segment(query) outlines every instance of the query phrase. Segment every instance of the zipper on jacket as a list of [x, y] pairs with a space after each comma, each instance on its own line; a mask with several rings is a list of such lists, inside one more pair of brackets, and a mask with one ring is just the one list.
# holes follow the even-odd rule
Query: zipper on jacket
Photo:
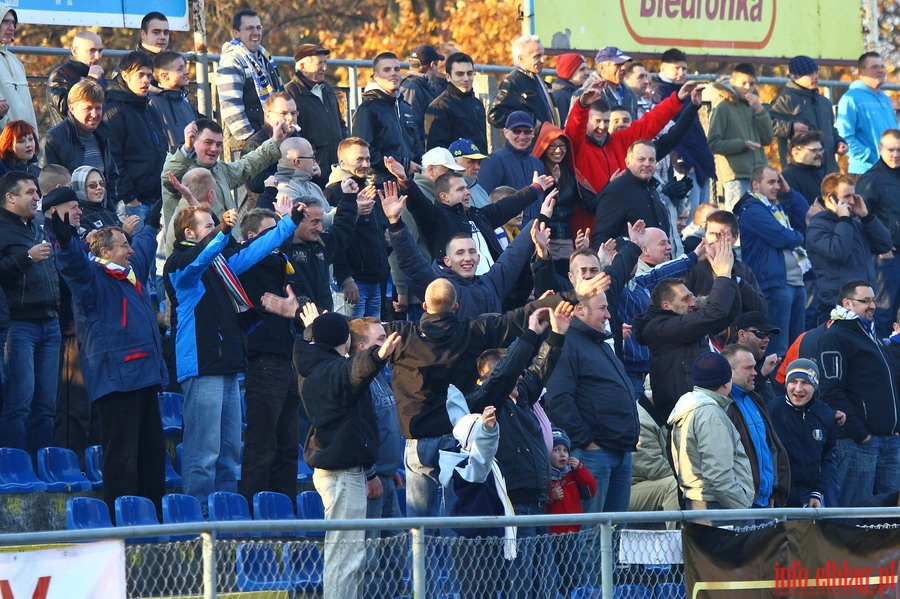
[[[892, 397], [892, 405], [894, 416], [894, 424], [892, 427], [892, 434], [896, 433], [898, 417], [897, 412], [896, 392], [893, 383], [891, 382], [890, 386]], [[878, 341], [867, 334], [866, 336], [874, 343], [879, 354], [886, 368], [889, 375], [891, 374], [891, 370], [890, 365], [884, 355], [881, 344]], [[866, 401], [862, 402], [866, 419], [868, 419]], [[863, 326], [862, 321], [858, 325]]]
[[121, 325], [123, 328], [127, 326], [127, 298], [123, 296], [122, 301], [122, 312]]

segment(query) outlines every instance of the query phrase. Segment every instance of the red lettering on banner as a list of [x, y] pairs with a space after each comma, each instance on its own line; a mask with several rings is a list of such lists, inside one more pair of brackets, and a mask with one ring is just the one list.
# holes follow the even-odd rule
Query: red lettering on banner
[[705, 16], [708, 21], [731, 21], [758, 22], [762, 20], [764, 0], [641, 0], [639, 15], [643, 18], [666, 18], [672, 20], [700, 19]]
[[[46, 599], [50, 583], [51, 577], [49, 576], [39, 578], [31, 599]], [[0, 599], [15, 599], [14, 593], [13, 593], [8, 580], [2, 580], [0, 583]]]

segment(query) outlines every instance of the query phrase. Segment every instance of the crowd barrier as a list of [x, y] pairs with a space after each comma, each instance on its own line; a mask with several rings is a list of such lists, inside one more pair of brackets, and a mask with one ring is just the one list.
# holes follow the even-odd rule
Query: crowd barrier
[[[666, 599], [684, 597], [684, 573], [679, 523], [711, 520], [766, 525], [765, 521], [894, 518], [900, 514], [899, 508], [830, 508], [824, 509], [717, 510], [690, 512], [647, 512], [503, 517], [358, 520], [297, 520], [218, 522], [9, 534], [0, 535], [2, 552], [27, 551], [29, 547], [119, 539], [124, 541], [127, 597], [222, 597], [321, 597], [324, 530], [368, 530], [363, 598], [456, 599], [460, 597], [511, 598], [526, 596], [574, 599]], [[580, 532], [560, 535], [541, 535], [518, 539], [516, 559], [503, 558], [502, 539], [457, 537], [451, 530], [515, 526], [520, 528], [582, 524]]]

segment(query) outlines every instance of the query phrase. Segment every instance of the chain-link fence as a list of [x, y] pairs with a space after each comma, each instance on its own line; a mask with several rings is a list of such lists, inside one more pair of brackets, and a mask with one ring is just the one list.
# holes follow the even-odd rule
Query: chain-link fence
[[[337, 584], [351, 584], [356, 596], [367, 599], [561, 599], [677, 599], [685, 596], [684, 573], [680, 522], [710, 520], [764, 526], [786, 519], [868, 518], [896, 516], [891, 510], [872, 508], [832, 508], [818, 510], [804, 509], [519, 516], [500, 518], [446, 518], [334, 521], [316, 520], [220, 522], [0, 535], [0, 546], [29, 546], [113, 538], [125, 539], [126, 596], [132, 598], [232, 597], [299, 599], [321, 597], [327, 580], [325, 560], [339, 554], [336, 564]], [[366, 531], [364, 539], [334, 548], [321, 533], [325, 531]], [[549, 526], [581, 525], [578, 531], [550, 535]]]

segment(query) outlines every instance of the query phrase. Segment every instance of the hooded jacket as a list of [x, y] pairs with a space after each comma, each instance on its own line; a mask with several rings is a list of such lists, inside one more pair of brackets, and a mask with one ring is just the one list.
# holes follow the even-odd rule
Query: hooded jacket
[[613, 336], [605, 331], [598, 331], [576, 318], [571, 322], [559, 362], [547, 384], [547, 392], [544, 401], [549, 416], [554, 425], [565, 430], [574, 448], [584, 449], [593, 442], [605, 449], [621, 452], [634, 452], [639, 438], [639, 424], [632, 383], [608, 341]]
[[[68, 111], [68, 102], [67, 98], [69, 90], [83, 78], [87, 78], [91, 66], [71, 58], [51, 72], [46, 87], [46, 99], [52, 125], [56, 125], [66, 118]], [[107, 81], [105, 76], [96, 81], [105, 91], [107, 87]]]
[[473, 90], [464, 93], [452, 84], [448, 84], [446, 89], [427, 107], [424, 118], [424, 125], [426, 149], [438, 147], [448, 148], [457, 139], [464, 138], [473, 141], [480, 151], [487, 151], [486, 115], [483, 103], [475, 95]]
[[[823, 209], [810, 219], [806, 234], [806, 248], [818, 280], [818, 300], [820, 304], [833, 305], [837, 303], [840, 287], [851, 278], [877, 281], [873, 256], [891, 251], [893, 245], [891, 236], [880, 219], [871, 211], [862, 219], [853, 216], [841, 217], [827, 209]], [[815, 204], [822, 208], [821, 199]]]
[[139, 96], [130, 90], [120, 75], [110, 83], [103, 109], [103, 122], [100, 127], [109, 143], [110, 152], [115, 161], [119, 174], [117, 185], [118, 198], [126, 203], [136, 199], [149, 206], [162, 197], [161, 182], [159, 176], [166, 158], [168, 146], [164, 133], [162, 120], [157, 110], [149, 105], [149, 98]]
[[790, 494], [786, 507], [802, 507], [816, 493], [824, 497], [826, 507], [837, 506], [837, 497], [830, 496], [827, 492], [835, 486], [835, 452], [837, 436], [837, 428], [834, 418], [834, 411], [815, 397], [802, 406], [795, 406], [784, 396], [768, 402], [767, 409], [774, 429], [786, 450], [790, 462], [791, 476]]
[[709, 351], [709, 337], [727, 328], [741, 311], [741, 301], [736, 282], [732, 278], [716, 277], [706, 302], [702, 308], [685, 314], [681, 314], [650, 305], [647, 312], [635, 317], [633, 333], [637, 342], [649, 347], [651, 353], [650, 372], [654, 403], [661, 417], [667, 418], [679, 397], [693, 388], [691, 368], [695, 359], [702, 353]]
[[683, 394], [674, 407], [667, 422], [672, 426], [671, 453], [679, 485], [686, 499], [694, 501], [719, 502], [724, 509], [747, 509], [751, 507], [755, 495], [750, 464], [737, 431], [724, 411], [732, 403], [731, 399], [704, 388], [694, 386], [693, 391]]
[[304, 196], [314, 197], [321, 200], [324, 204], [329, 204], [321, 188], [313, 182], [312, 177], [309, 173], [299, 169], [278, 165], [275, 174], [278, 183], [277, 187], [279, 193], [288, 193], [293, 198], [298, 198]]
[[102, 202], [96, 203], [88, 200], [86, 192], [86, 179], [90, 173], [97, 170], [86, 165], [78, 168], [72, 173], [71, 188], [76, 194], [80, 206], [83, 212], [81, 218], [81, 225], [87, 232], [107, 226], [121, 226], [121, 222], [115, 212], [115, 207], [109, 204], [109, 195], [107, 194]]
[[376, 462], [379, 439], [369, 385], [387, 362], [376, 355], [380, 347], [372, 347], [346, 358], [330, 347], [317, 343], [297, 342], [294, 351], [294, 365], [303, 380], [300, 391], [303, 404], [310, 419], [311, 426], [304, 444], [304, 459], [311, 467], [327, 470], [336, 470], [357, 467], [368, 469]]
[[[715, 157], [716, 171], [721, 182], [727, 182], [738, 179], [749, 179], [755, 167], [768, 165], [768, 159], [765, 153], [765, 147], [773, 141], [772, 122], [765, 108], [756, 113], [733, 87], [726, 83], [715, 82], [710, 88], [719, 96], [713, 103], [707, 135], [710, 149]], [[759, 149], [751, 150], [746, 147], [745, 141], [753, 141], [762, 145]]]
[[[37, 123], [24, 65], [11, 51], [9, 46], [5, 44], [0, 44], [0, 96], [8, 102], [9, 109], [6, 115], [0, 119], [0, 130], [10, 122], [16, 120], [24, 120], [28, 122], [38, 131]], [[6, 3], [0, 3], [0, 19], [11, 10]]]
[[838, 143], [843, 141], [835, 127], [834, 108], [830, 100], [825, 96], [820, 94], [818, 89], [808, 89], [799, 85], [794, 81], [789, 81], [769, 106], [769, 114], [773, 124], [775, 138], [777, 138], [782, 168], [786, 166], [789, 158], [788, 143], [794, 134], [794, 123], [800, 123], [806, 125], [810, 131], [818, 131], [822, 133], [823, 159], [821, 169], [822, 175], [839, 172], [839, 166], [835, 157]]
[[[297, 120], [302, 129], [302, 136], [309, 141], [313, 148], [314, 154], [322, 172], [327, 173], [330, 166], [338, 162], [337, 147], [341, 140], [348, 136], [347, 127], [341, 113], [333, 88], [326, 82], [315, 84], [300, 73], [295, 71], [294, 77], [285, 85], [285, 90], [295, 102], [298, 114]], [[318, 86], [322, 95], [321, 99], [310, 90], [313, 86]]]
[[849, 174], [864, 174], [878, 159], [879, 155], [877, 147], [883, 132], [888, 129], [897, 127], [897, 117], [891, 100], [883, 90], [879, 89], [874, 90], [858, 79], [852, 83], [839, 101], [836, 128], [849, 146]]
[[395, 158], [408, 173], [411, 162], [421, 163], [421, 158], [424, 151], [424, 137], [420, 129], [416, 125], [412, 110], [409, 104], [398, 95], [391, 95], [374, 82], [367, 84], [362, 96], [363, 101], [354, 115], [353, 134], [364, 139], [370, 144], [370, 158], [372, 167], [376, 174], [376, 182], [380, 184], [387, 180], [394, 179], [384, 165], [383, 159], [388, 156]]
[[820, 384], [821, 399], [834, 410], [842, 410], [847, 416], [845, 424], [838, 429], [838, 438], [852, 439], [859, 445], [868, 435], [885, 436], [900, 433], [900, 400], [898, 396], [897, 375], [892, 367], [888, 350], [874, 334], [871, 324], [841, 306], [836, 306], [831, 314], [832, 324], [825, 332], [819, 345], [819, 363], [822, 376]]
[[[554, 185], [560, 190], [550, 222], [553, 239], [574, 239], [572, 221], [577, 208], [581, 207], [584, 211], [592, 214], [596, 212], [597, 202], [597, 194], [592, 191], [586, 179], [576, 168], [572, 142], [563, 130], [547, 122], [542, 127], [531, 154], [543, 162], [543, 156], [553, 142], [559, 139], [564, 140], [568, 149], [560, 165], [561, 177]], [[541, 173], [551, 175], [550, 169], [546, 167]]]

